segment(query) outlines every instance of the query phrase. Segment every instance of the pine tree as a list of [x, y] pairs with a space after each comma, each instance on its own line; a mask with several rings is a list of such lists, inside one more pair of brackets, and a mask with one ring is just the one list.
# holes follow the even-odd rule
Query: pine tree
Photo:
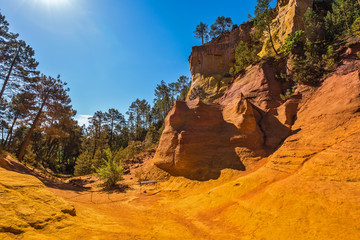
[[254, 21], [256, 30], [263, 34], [264, 30], [269, 36], [271, 45], [276, 55], [278, 55], [278, 53], [276, 49], [275, 48], [273, 40], [271, 33], [272, 23], [273, 18], [274, 18], [272, 9], [270, 9], [270, 4], [273, 0], [257, 0], [257, 7], [256, 5], [255, 10], [254, 15], [255, 13]]
[[64, 107], [69, 105], [71, 101], [67, 92], [70, 90], [67, 88], [65, 88], [66, 84], [60, 80], [60, 76], [57, 78], [48, 77], [44, 75], [39, 77], [39, 84], [33, 89], [34, 93], [37, 97], [37, 102], [38, 104], [37, 109], [37, 113], [32, 123], [24, 141], [20, 150], [18, 157], [19, 160], [22, 160], [29, 142], [34, 130], [38, 125], [41, 119], [42, 114], [47, 111], [53, 106], [58, 104]]
[[23, 41], [21, 40], [19, 41], [13, 41], [8, 44], [5, 47], [3, 59], [3, 63], [1, 66], [1, 77], [3, 81], [2, 87], [0, 93], [0, 99], [3, 98], [4, 92], [8, 87], [14, 89], [26, 88], [30, 84], [36, 84], [35, 80], [39, 73], [36, 69], [38, 64], [34, 57], [35, 53], [33, 49]]
[[231, 30], [231, 25], [232, 27], [233, 23], [230, 17], [219, 16], [216, 20], [214, 24], [211, 25], [209, 34], [212, 39], [214, 39], [220, 35], [226, 32]]
[[208, 25], [203, 23], [204, 22], [199, 22], [201, 23], [197, 26], [195, 32], [194, 30], [195, 38], [200, 39], [202, 40], [202, 44], [205, 44], [203, 43], [207, 42], [209, 36], [208, 35], [209, 32]]
[[111, 108], [113, 109], [109, 109], [108, 112], [105, 113], [105, 120], [107, 125], [110, 132], [109, 145], [112, 150], [113, 150], [115, 134], [116, 129], [117, 130], [121, 130], [125, 125], [125, 119], [123, 115], [118, 110]]
[[341, 36], [344, 34], [349, 35], [352, 31], [351, 27], [354, 22], [356, 18], [360, 17], [360, 6], [356, 0], [336, 0], [332, 5], [332, 11], [328, 12], [325, 18], [326, 30], [331, 34], [333, 38], [336, 37]]
[[11, 140], [14, 128], [18, 120], [20, 120], [30, 115], [31, 111], [35, 110], [34, 109], [35, 100], [35, 96], [33, 93], [29, 92], [24, 92], [18, 94], [13, 97], [11, 102], [10, 102], [8, 107], [7, 116], [8, 120], [11, 124], [6, 137], [5, 141], [3, 141], [3, 146], [6, 146]]
[[96, 170], [96, 174], [100, 179], [104, 181], [103, 186], [106, 188], [110, 188], [116, 185], [116, 183], [122, 179], [123, 171], [122, 163], [122, 159], [112, 153], [110, 149], [106, 149], [105, 152], [104, 160], [105, 164], [100, 167]]

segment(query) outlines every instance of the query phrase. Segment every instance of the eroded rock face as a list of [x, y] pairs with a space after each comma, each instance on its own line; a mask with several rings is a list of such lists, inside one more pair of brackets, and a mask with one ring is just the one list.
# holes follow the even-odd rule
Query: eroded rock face
[[174, 175], [179, 175], [187, 177], [191, 179], [204, 180], [218, 177], [221, 169], [230, 168], [241, 170], [246, 170], [244, 163], [264, 155], [262, 148], [263, 142], [263, 135], [256, 122], [256, 113], [251, 104], [241, 95], [226, 106], [218, 104], [206, 104], [197, 99], [187, 102], [177, 101], [165, 120], [165, 128], [160, 140], [159, 146], [154, 158], [154, 163], [160, 168], [169, 172]]
[[[276, 13], [276, 17], [273, 21], [273, 26], [272, 33], [275, 49], [279, 50], [281, 46], [285, 41], [286, 37], [292, 34], [298, 30], [304, 29], [304, 22], [303, 17], [308, 8], [312, 8], [314, 0], [278, 0], [275, 9]], [[270, 45], [270, 43], [268, 35], [260, 55], [260, 56], [271, 55], [275, 54]]]
[[244, 94], [253, 103], [257, 106], [265, 111], [280, 106], [282, 101], [280, 95], [282, 92], [282, 87], [280, 82], [275, 78], [277, 70], [275, 64], [269, 63], [262, 63], [257, 65], [252, 66], [246, 69], [245, 73], [239, 76], [234, 80], [233, 84], [230, 85], [220, 101], [221, 105], [225, 105], [234, 98], [241, 94]]
[[[253, 23], [242, 24], [239, 28], [222, 35], [216, 39], [201, 46], [197, 46], [193, 47], [192, 52], [189, 58], [190, 68], [192, 81], [192, 85], [186, 100], [191, 100], [199, 96], [207, 102], [215, 102], [219, 100], [225, 92], [230, 84], [233, 80], [229, 74], [229, 69], [234, 65], [235, 59], [235, 50], [240, 41], [251, 42], [251, 33], [253, 30]], [[303, 17], [308, 8], [313, 6], [313, 0], [279, 0], [274, 10], [276, 13], [276, 17], [273, 21], [272, 35], [275, 47], [278, 51], [285, 41], [286, 37], [298, 30], [303, 29], [304, 25]], [[263, 49], [259, 54], [260, 58], [266, 55], [275, 55], [273, 50], [269, 41], [269, 37], [265, 36]]]
[[[342, 73], [342, 65], [335, 74], [325, 80], [320, 88], [309, 91], [311, 93], [301, 101], [297, 115], [297, 119], [292, 127], [294, 134], [287, 138], [283, 145], [270, 157], [270, 161], [267, 166], [285, 172], [290, 172], [311, 159], [315, 160], [321, 167], [318, 166], [306, 169], [324, 177], [328, 174], [332, 174], [331, 167], [338, 168], [345, 164], [353, 164], [352, 168], [348, 168], [347, 176], [342, 173], [337, 175], [329, 175], [329, 178], [345, 178], [354, 175], [354, 171], [359, 168], [358, 162], [351, 160], [349, 156], [353, 154], [353, 158], [359, 158], [359, 144], [355, 144], [356, 140], [349, 140], [352, 145], [346, 146], [347, 139], [355, 139], [359, 137], [360, 121], [360, 73], [358, 70], [347, 73]], [[324, 172], [320, 173], [325, 168], [329, 173]]]
[[193, 179], [202, 180], [218, 177], [221, 169], [230, 168], [244, 170], [253, 165], [259, 158], [271, 154], [291, 132], [291, 128], [297, 112], [298, 101], [301, 97], [300, 93], [291, 98], [283, 106], [280, 97], [282, 89], [281, 83], [275, 77], [275, 69], [272, 63], [261, 63], [246, 70], [244, 74], [238, 77], [227, 90], [221, 99], [216, 103], [204, 103], [197, 99], [186, 102], [176, 102], [165, 120], [165, 127], [154, 160], [157, 166], [173, 175], [180, 175]]
[[230, 67], [233, 67], [235, 50], [240, 41], [249, 42], [250, 40], [250, 34], [252, 30], [252, 23], [241, 24], [240, 27], [222, 35], [212, 41], [201, 46], [197, 46], [193, 47], [192, 52], [189, 58], [190, 68], [192, 80], [192, 84], [187, 100], [192, 100], [199, 95], [198, 91], [200, 89], [209, 101], [213, 101], [222, 96], [226, 89], [227, 85], [232, 79], [228, 74]]

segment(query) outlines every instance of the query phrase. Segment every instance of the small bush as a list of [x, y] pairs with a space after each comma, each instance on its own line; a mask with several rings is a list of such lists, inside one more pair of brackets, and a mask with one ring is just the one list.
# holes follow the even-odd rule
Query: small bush
[[242, 40], [238, 45], [235, 52], [235, 63], [233, 67], [229, 69], [229, 74], [233, 76], [243, 70], [247, 67], [259, 60], [259, 58], [257, 54], [259, 53], [259, 48], [255, 46], [251, 46], [247, 43], [244, 43]]
[[354, 22], [351, 27], [352, 29], [352, 31], [353, 35], [357, 35], [360, 34], [360, 17], [358, 17]]
[[29, 144], [26, 149], [23, 159], [23, 162], [27, 165], [29, 165], [35, 167], [36, 163], [36, 155], [31, 144]]
[[284, 101], [285, 101], [291, 98], [291, 97], [294, 93], [297, 88], [297, 87], [295, 84], [294, 86], [286, 90], [285, 94], [280, 94], [280, 98]]
[[121, 159], [117, 157], [118, 155], [114, 156], [110, 149], [106, 149], [105, 152], [105, 164], [101, 167], [96, 170], [96, 174], [100, 179], [104, 181], [103, 186], [106, 188], [110, 188], [116, 185], [116, 183], [122, 179], [123, 174], [123, 170], [122, 163]]
[[333, 46], [329, 45], [327, 49], [327, 53], [322, 56], [323, 60], [325, 61], [326, 69], [328, 70], [332, 70], [334, 69], [336, 64], [335, 61], [336, 54], [335, 54]]
[[285, 39], [285, 43], [283, 45], [282, 44], [281, 51], [287, 54], [292, 52], [295, 49], [303, 45], [304, 39], [304, 31], [302, 30], [298, 30], [300, 31], [297, 31], [293, 34], [289, 36]]
[[133, 158], [144, 150], [144, 147], [142, 142], [138, 141], [130, 141], [128, 146], [124, 149], [120, 148], [118, 152], [115, 154], [117, 155], [116, 158], [129, 160]]
[[76, 161], [75, 170], [74, 174], [77, 176], [85, 175], [90, 174], [94, 172], [91, 153], [87, 152], [82, 152], [84, 153], [80, 154]]

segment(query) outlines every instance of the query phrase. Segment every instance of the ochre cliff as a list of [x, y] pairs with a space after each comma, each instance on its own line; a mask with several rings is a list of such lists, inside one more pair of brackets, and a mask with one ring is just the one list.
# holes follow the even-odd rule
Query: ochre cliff
[[[312, 8], [314, 0], [279, 0], [275, 8], [276, 14], [275, 20], [273, 20], [271, 32], [273, 38], [275, 49], [279, 50], [282, 45], [285, 41], [286, 37], [298, 30], [304, 29], [304, 22], [303, 17], [308, 8]], [[261, 57], [267, 55], [273, 55], [275, 54], [272, 49], [269, 36], [265, 36], [266, 39], [261, 52], [259, 54]]]
[[261, 63], [249, 68], [231, 84], [221, 99], [214, 103], [202, 103], [199, 98], [187, 102], [177, 101], [165, 120], [165, 127], [153, 162], [160, 168], [169, 172], [173, 175], [185, 176], [191, 179], [204, 180], [218, 177], [222, 169], [229, 168], [244, 170], [251, 169], [259, 159], [272, 153], [291, 132], [291, 128], [301, 94], [295, 94], [287, 103], [282, 105], [280, 95], [282, 91], [282, 84], [276, 78], [276, 63]]
[[263, 134], [256, 122], [259, 116], [250, 103], [241, 95], [225, 106], [218, 104], [207, 104], [200, 101], [199, 98], [188, 102], [179, 101], [175, 103], [173, 108], [166, 119], [165, 129], [162, 135], [158, 149], [154, 159], [156, 165], [174, 175], [178, 175], [185, 176], [191, 179], [204, 180], [219, 177], [221, 169], [230, 168], [244, 170], [249, 161], [265, 155], [262, 148], [263, 142]]
[[250, 41], [250, 35], [252, 28], [252, 23], [246, 23], [235, 29], [220, 36], [212, 41], [201, 46], [197, 46], [193, 47], [192, 52], [189, 59], [192, 82], [191, 88], [187, 97], [187, 100], [192, 100], [200, 95], [204, 95], [204, 99], [211, 102], [221, 97], [225, 91], [228, 84], [232, 79], [232, 78], [228, 73], [234, 62], [234, 56], [235, 50], [239, 42], [242, 41], [246, 42]]
[[[206, 102], [216, 102], [224, 93], [233, 79], [229, 74], [229, 69], [234, 65], [235, 59], [235, 50], [240, 41], [251, 42], [251, 34], [253, 30], [253, 24], [251, 22], [240, 25], [240, 27], [222, 35], [215, 39], [201, 46], [197, 46], [193, 47], [192, 52], [189, 59], [192, 82], [191, 88], [186, 100], [192, 100], [199, 96]], [[313, 0], [282, 0], [277, 2], [275, 9], [276, 16], [273, 21], [272, 34], [275, 47], [278, 51], [285, 40], [286, 37], [298, 30], [303, 29], [304, 25], [303, 17], [307, 9], [313, 5]], [[262, 50], [259, 54], [260, 58], [266, 55], [276, 55], [271, 47], [268, 36], [265, 36], [264, 43]]]
[[[347, 50], [335, 73], [327, 77], [319, 87], [300, 85], [291, 99], [277, 105], [276, 100], [270, 108], [266, 99], [245, 98], [254, 111], [262, 112], [277, 119], [277, 123], [292, 129], [290, 133], [267, 158], [263, 158], [264, 164], [259, 168], [248, 168], [258, 160], [246, 165], [244, 174], [239, 174], [237, 179], [215, 186], [207, 182], [200, 186], [194, 181], [174, 179], [172, 184], [167, 186], [173, 190], [179, 189], [181, 198], [177, 201], [176, 208], [183, 212], [188, 221], [195, 221], [205, 225], [216, 225], [233, 233], [230, 239], [235, 239], [239, 236], [243, 239], [344, 239], [356, 240], [360, 238], [360, 162], [360, 61], [353, 57], [358, 48], [354, 47]], [[226, 109], [222, 104], [232, 105], [231, 95], [236, 85], [236, 81], [216, 107]], [[216, 147], [209, 145], [209, 149], [202, 146], [201, 150], [207, 154], [216, 152]], [[265, 126], [256, 121], [264, 136], [264, 128], [273, 129], [273, 125]], [[231, 119], [242, 118], [241, 114], [232, 112]], [[192, 129], [192, 134], [197, 135], [200, 130]], [[264, 104], [260, 109], [254, 106]], [[187, 159], [191, 159], [191, 155], [186, 155]], [[266, 137], [262, 145], [266, 145]], [[228, 174], [223, 169], [222, 174]], [[277, 132], [271, 132], [276, 136]], [[202, 144], [207, 145], [206, 140]], [[196, 116], [195, 112], [190, 115]], [[236, 99], [234, 94], [232, 100]]]

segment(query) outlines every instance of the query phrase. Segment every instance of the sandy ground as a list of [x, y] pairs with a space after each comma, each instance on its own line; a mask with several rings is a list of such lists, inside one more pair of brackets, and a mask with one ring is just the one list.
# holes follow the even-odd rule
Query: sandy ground
[[[70, 185], [54, 185], [48, 188], [52, 192], [71, 203], [75, 206], [79, 218], [83, 220], [83, 225], [70, 235], [76, 239], [220, 239], [224, 238], [229, 239], [234, 239], [234, 229], [228, 228], [219, 228], [218, 224], [207, 220], [205, 216], [200, 216], [200, 219], [189, 218], [183, 211], [179, 210], [176, 206], [177, 201], [184, 198], [187, 194], [179, 193], [180, 190], [172, 189], [170, 182], [161, 182], [156, 185], [150, 185], [142, 186], [140, 192], [140, 185], [134, 180], [134, 176], [128, 174], [122, 182], [127, 187], [123, 187], [110, 191], [104, 191], [100, 188], [96, 186], [97, 182], [90, 183], [81, 190], [75, 186], [73, 190]], [[67, 233], [62, 236], [68, 238]]]

